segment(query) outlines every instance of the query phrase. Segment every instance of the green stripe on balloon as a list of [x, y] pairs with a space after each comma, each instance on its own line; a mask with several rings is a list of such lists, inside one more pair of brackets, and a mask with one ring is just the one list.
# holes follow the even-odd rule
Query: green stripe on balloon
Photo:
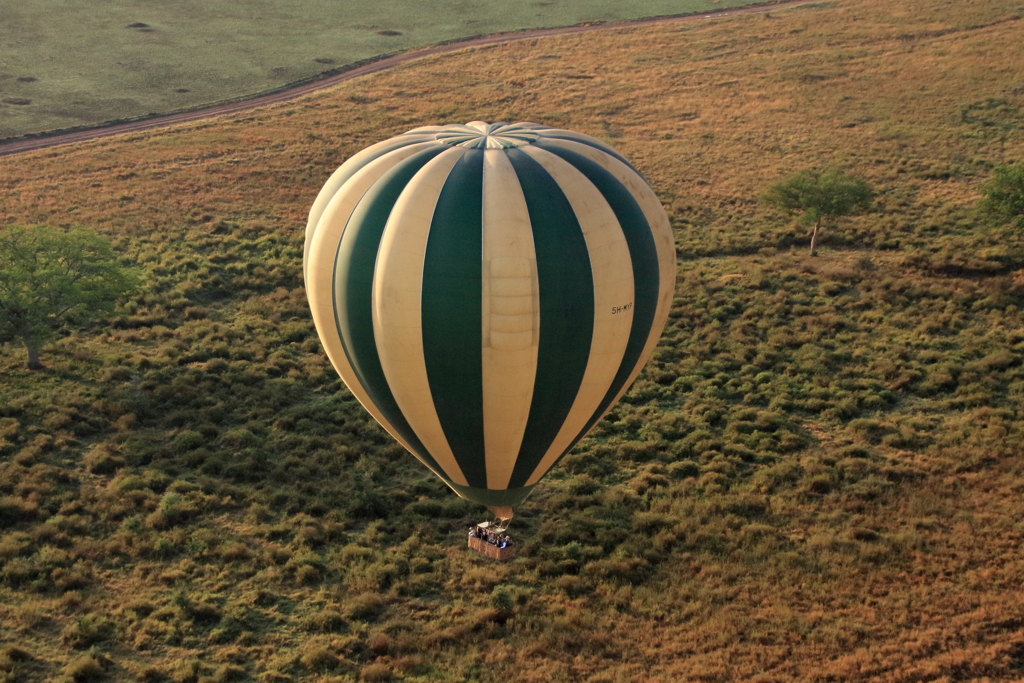
[[468, 483], [473, 487], [487, 488], [484, 454], [482, 336], [482, 240], [483, 150], [469, 150], [453, 167], [437, 200], [425, 249], [422, 288], [422, 334], [425, 364], [435, 409], [449, 445]]
[[443, 471], [420, 441], [400, 410], [385, 378], [377, 351], [373, 328], [372, 305], [372, 289], [375, 261], [386, 222], [400, 194], [412, 177], [431, 159], [447, 149], [439, 146], [416, 154], [399, 163], [373, 184], [360, 200], [347, 223], [334, 260], [334, 306], [336, 323], [343, 348], [355, 374], [373, 403], [396, 430], [437, 475], [447, 479]]
[[507, 153], [523, 189], [531, 222], [537, 260], [540, 311], [538, 360], [533, 397], [522, 444], [509, 486], [515, 488], [524, 486], [556, 437], [576, 398], [589, 358], [594, 320], [594, 296], [593, 277], [586, 241], [571, 205], [555, 181], [537, 162], [518, 149], [509, 149]]
[[463, 486], [448, 481], [448, 485], [462, 497], [471, 502], [490, 507], [503, 507], [507, 506], [514, 507], [520, 505], [529, 495], [537, 484], [523, 487], [506, 489], [491, 489]]
[[551, 134], [544, 133], [539, 139], [538, 144], [545, 139], [562, 140], [569, 141], [590, 146], [620, 161], [639, 174], [632, 164], [611, 147], [597, 141], [581, 136], [572, 134], [568, 132], [560, 132]]
[[575, 166], [594, 184], [611, 206], [621, 227], [629, 249], [634, 279], [634, 304], [631, 331], [625, 352], [612, 384], [598, 408], [572, 443], [567, 452], [593, 427], [618, 395], [638, 363], [650, 333], [658, 303], [660, 280], [657, 251], [650, 225], [641, 207], [632, 194], [613, 174], [582, 155], [557, 145], [549, 145], [539, 141], [537, 146], [559, 156]]

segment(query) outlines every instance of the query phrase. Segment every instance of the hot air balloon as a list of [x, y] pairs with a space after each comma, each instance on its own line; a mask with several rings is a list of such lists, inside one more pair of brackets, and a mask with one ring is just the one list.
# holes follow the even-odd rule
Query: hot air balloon
[[588, 135], [531, 123], [423, 126], [369, 147], [346, 161], [328, 180], [311, 207], [305, 237], [304, 276], [313, 318], [325, 351], [349, 390], [388, 432], [459, 495], [507, 519], [549, 469], [580, 440], [623, 395], [651, 355], [667, 319], [676, 280], [674, 242], [667, 216], [653, 191], [634, 168], [612, 148]]

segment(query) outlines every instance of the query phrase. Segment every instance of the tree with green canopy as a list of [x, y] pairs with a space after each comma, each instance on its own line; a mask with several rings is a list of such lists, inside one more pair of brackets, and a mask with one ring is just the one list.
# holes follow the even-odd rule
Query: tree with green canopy
[[67, 323], [94, 320], [112, 311], [117, 300], [137, 291], [141, 281], [135, 270], [121, 265], [109, 242], [94, 232], [81, 228], [66, 231], [43, 226], [10, 226], [0, 230], [0, 341], [20, 340], [27, 348], [29, 369], [43, 368], [38, 356], [42, 345], [56, 338], [60, 329]]
[[981, 187], [983, 197], [979, 205], [982, 210], [1003, 219], [1019, 227], [1024, 227], [1024, 163], [1013, 165], [996, 167], [990, 180]]
[[813, 226], [810, 247], [811, 256], [816, 255], [817, 241], [823, 223], [865, 210], [870, 207], [873, 200], [873, 192], [869, 183], [862, 179], [834, 170], [823, 172], [805, 170], [791, 175], [782, 181], [772, 185], [762, 194], [761, 200], [768, 205], [781, 210], [788, 215], [799, 214], [802, 224]]

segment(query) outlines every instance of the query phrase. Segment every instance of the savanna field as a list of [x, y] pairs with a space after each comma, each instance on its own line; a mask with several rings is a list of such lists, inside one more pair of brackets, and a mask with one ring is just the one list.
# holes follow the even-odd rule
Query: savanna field
[[[190, 125], [0, 158], [0, 225], [86, 226], [103, 234], [141, 271], [146, 287], [103, 323], [75, 326], [42, 353], [45, 371], [29, 372], [22, 346], [0, 346], [0, 681], [544, 681], [751, 681], [1009, 681], [1024, 678], [1024, 462], [1021, 451], [1024, 398], [1024, 237], [978, 210], [979, 189], [998, 165], [1024, 162], [1024, 4], [1005, 0], [893, 2], [836, 0], [758, 14], [517, 42], [426, 59], [285, 105]], [[499, 565], [465, 550], [465, 529], [487, 512], [456, 497], [374, 423], [338, 380], [321, 349], [305, 303], [301, 261], [306, 212], [329, 173], [362, 147], [419, 125], [476, 120], [540, 122], [586, 132], [614, 145], [641, 170], [661, 197], [675, 229], [679, 263], [675, 305], [656, 356], [621, 403], [544, 481], [512, 522], [520, 556]], [[807, 255], [807, 228], [757, 202], [766, 186], [797, 170], [831, 168], [864, 177], [877, 192], [871, 211], [826, 225], [817, 258]]]
[[587, 0], [499, 3], [492, 0], [376, 0], [372, 2], [313, 3], [289, 0], [179, 0], [173, 3], [109, 0], [63, 4], [57, 12], [52, 0], [23, 0], [5, 5], [0, 30], [0, 140], [49, 131], [98, 125], [109, 120], [128, 120], [204, 106], [302, 82], [364, 60], [452, 40], [537, 27], [567, 26], [588, 22], [617, 22], [644, 17], [707, 12], [749, 4], [751, 0]]

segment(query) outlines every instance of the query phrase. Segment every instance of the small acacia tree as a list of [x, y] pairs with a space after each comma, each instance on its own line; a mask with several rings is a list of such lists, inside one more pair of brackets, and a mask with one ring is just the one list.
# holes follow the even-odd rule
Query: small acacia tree
[[805, 171], [798, 172], [771, 186], [762, 194], [761, 201], [789, 214], [800, 214], [801, 223], [813, 226], [810, 247], [811, 256], [815, 255], [819, 232], [824, 222], [865, 210], [872, 204], [874, 194], [868, 181], [833, 170], [825, 172]]
[[991, 179], [981, 187], [981, 191], [984, 196], [979, 204], [979, 208], [1019, 227], [1024, 227], [1024, 163], [1008, 166], [1000, 166], [995, 168]]
[[116, 300], [138, 290], [140, 278], [133, 269], [121, 266], [108, 241], [87, 229], [59, 230], [43, 226], [0, 228], [0, 341], [21, 340], [28, 351], [28, 368], [40, 369], [39, 353], [42, 345], [54, 339], [62, 326], [71, 321], [82, 322], [97, 318], [113, 310]]

